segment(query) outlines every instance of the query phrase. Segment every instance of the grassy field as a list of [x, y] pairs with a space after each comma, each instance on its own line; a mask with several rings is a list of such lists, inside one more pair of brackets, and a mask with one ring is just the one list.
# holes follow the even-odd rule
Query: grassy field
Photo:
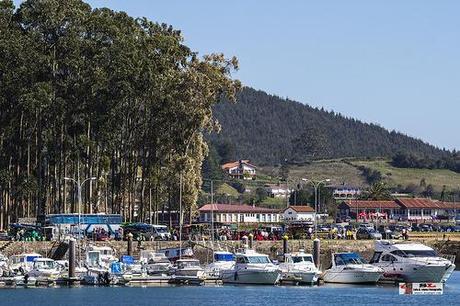
[[[319, 161], [313, 161], [312, 163], [303, 165], [294, 165], [290, 166], [289, 176], [298, 179], [302, 178], [319, 179], [329, 178], [333, 184], [340, 184], [344, 183], [348, 185], [359, 186], [366, 185], [364, 177], [361, 175], [361, 171], [352, 165], [350, 165], [341, 160], [321, 160]], [[269, 167], [264, 167], [260, 169], [262, 173], [276, 173], [278, 168]]]
[[432, 184], [437, 191], [442, 190], [442, 186], [446, 185], [447, 189], [450, 190], [459, 188], [460, 182], [460, 174], [449, 170], [433, 169], [435, 170], [425, 169], [420, 169], [398, 168], [391, 166], [387, 160], [371, 160], [369, 161], [352, 161], [351, 164], [358, 166], [363, 166], [380, 171], [389, 185], [394, 186], [400, 185], [405, 186], [412, 184], [419, 185], [421, 180], [424, 178], [427, 185]]
[[[460, 182], [460, 174], [447, 170], [441, 170], [398, 168], [391, 166], [387, 160], [380, 159], [370, 160], [357, 160], [351, 159], [347, 160], [339, 159], [327, 160], [313, 161], [312, 163], [303, 165], [295, 165], [291, 166], [289, 176], [296, 179], [304, 178], [321, 179], [330, 178], [332, 184], [343, 184], [357, 186], [367, 186], [365, 179], [358, 167], [363, 166], [380, 171], [389, 186], [406, 186], [410, 184], [419, 185], [421, 180], [424, 178], [427, 185], [432, 184], [436, 191], [441, 191], [444, 184], [450, 190], [459, 188]], [[261, 167], [259, 170], [265, 177], [269, 175], [276, 175], [279, 168], [269, 167]]]

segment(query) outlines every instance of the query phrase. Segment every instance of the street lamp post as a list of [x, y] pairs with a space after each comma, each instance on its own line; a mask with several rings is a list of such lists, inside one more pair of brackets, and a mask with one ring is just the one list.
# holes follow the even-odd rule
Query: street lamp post
[[314, 206], [315, 211], [314, 222], [314, 235], [316, 239], [317, 233], [317, 220], [318, 200], [318, 188], [323, 184], [327, 182], [330, 182], [330, 179], [319, 180], [319, 181], [309, 179], [305, 178], [302, 178], [302, 181], [306, 182], [307, 184], [310, 183], [314, 188], [315, 204], [314, 202], [315, 208]]
[[82, 187], [86, 181], [95, 180], [98, 178], [94, 177], [86, 178], [80, 185], [80, 179], [76, 180], [72, 178], [66, 177], [64, 177], [64, 180], [67, 180], [71, 181], [76, 184], [77, 188], [78, 209], [78, 238], [81, 239], [81, 211], [82, 197], [81, 195]]

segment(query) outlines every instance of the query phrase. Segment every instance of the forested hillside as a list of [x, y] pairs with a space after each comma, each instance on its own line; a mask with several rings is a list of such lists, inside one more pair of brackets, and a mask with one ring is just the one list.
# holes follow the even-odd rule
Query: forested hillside
[[226, 155], [222, 159], [237, 159], [241, 158], [250, 159], [259, 164], [274, 164], [286, 160], [293, 162], [300, 162], [314, 158], [357, 157], [391, 157], [397, 152], [406, 152], [436, 158], [448, 155], [449, 151], [444, 151], [422, 141], [394, 131], [389, 131], [375, 124], [364, 123], [358, 120], [345, 117], [339, 114], [312, 107], [298, 102], [288, 100], [249, 88], [245, 88], [240, 92], [236, 104], [222, 103], [215, 105], [214, 112], [222, 127], [220, 134], [210, 134], [210, 139], [217, 152], [221, 152]]

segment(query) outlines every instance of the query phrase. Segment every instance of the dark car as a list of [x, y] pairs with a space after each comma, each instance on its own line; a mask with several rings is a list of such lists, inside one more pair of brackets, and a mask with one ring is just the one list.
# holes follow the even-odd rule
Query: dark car
[[382, 239], [382, 234], [371, 228], [362, 227], [358, 229], [358, 230], [356, 233], [356, 239]]
[[423, 232], [429, 232], [433, 231], [433, 229], [431, 225], [427, 224], [422, 224], [418, 227], [420, 227], [420, 231]]
[[0, 241], [8, 241], [12, 240], [12, 237], [7, 234], [9, 233], [5, 232], [1, 231], [3, 232], [0, 232]]

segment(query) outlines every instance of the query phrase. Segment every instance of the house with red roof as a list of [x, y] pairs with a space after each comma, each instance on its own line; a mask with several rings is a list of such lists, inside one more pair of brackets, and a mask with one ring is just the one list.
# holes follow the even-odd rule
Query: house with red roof
[[221, 165], [221, 169], [233, 178], [242, 179], [254, 179], [256, 174], [256, 166], [252, 165], [249, 160], [240, 160], [236, 161], [230, 162]]
[[214, 216], [213, 222], [230, 223], [277, 223], [281, 220], [279, 210], [242, 204], [206, 204], [198, 209], [200, 222], [211, 222]]
[[283, 211], [283, 220], [288, 223], [293, 222], [313, 222], [316, 215], [315, 211], [310, 205], [295, 206], [292, 205], [288, 207]]

